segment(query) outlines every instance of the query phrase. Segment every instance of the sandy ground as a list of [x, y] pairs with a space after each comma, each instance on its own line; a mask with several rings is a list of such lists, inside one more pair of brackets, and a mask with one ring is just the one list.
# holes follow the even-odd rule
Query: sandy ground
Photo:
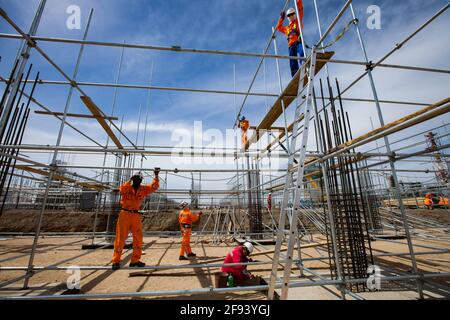
[[[111, 270], [81, 271], [81, 293], [101, 293], [199, 289], [214, 286], [214, 274], [218, 269], [213, 268], [162, 270], [139, 277], [132, 277], [128, 275], [136, 270]], [[90, 244], [91, 240], [79, 237], [45, 237], [40, 239], [34, 266], [108, 266], [113, 249], [81, 250], [81, 244]], [[167, 238], [145, 237], [145, 254], [142, 259], [148, 265], [176, 265], [194, 263], [200, 263], [223, 258], [235, 244], [231, 242], [214, 245], [205, 240], [192, 245], [198, 257], [188, 263], [178, 260], [179, 239], [171, 237]], [[67, 289], [66, 282], [70, 275], [63, 271], [39, 271], [31, 278], [29, 290], [22, 290], [24, 271], [1, 271], [0, 276], [0, 296], [19, 295], [59, 295]], [[15, 238], [0, 238], [0, 266], [27, 266], [32, 237], [17, 237]], [[414, 284], [387, 283], [383, 285], [381, 292], [368, 292], [359, 294], [366, 299], [418, 299]], [[417, 256], [418, 267], [421, 272], [450, 272], [450, 254], [426, 254]], [[339, 299], [336, 288], [326, 287], [291, 288], [289, 299]], [[267, 297], [261, 292], [249, 292], [202, 294], [162, 297], [173, 299], [216, 299], [263, 300]], [[409, 272], [411, 268], [411, 260], [407, 257], [375, 257], [375, 264], [380, 265], [387, 276], [391, 268], [396, 272]], [[426, 299], [450, 299], [450, 286], [449, 279], [439, 279], [425, 286]], [[371, 242], [374, 255], [385, 253], [405, 253], [409, 251], [405, 240], [395, 240], [394, 242], [380, 241]], [[449, 243], [441, 240], [414, 238], [414, 252], [426, 253], [432, 250], [420, 246], [432, 246], [438, 248], [449, 249]], [[315, 272], [329, 275], [328, 263], [324, 261], [306, 261], [305, 266]], [[322, 246], [302, 250], [303, 258], [316, 257], [327, 254]], [[249, 269], [252, 273], [267, 277], [270, 273], [271, 263], [263, 266], [250, 266]], [[124, 264], [128, 264], [131, 256], [131, 250], [125, 250], [123, 258]], [[254, 258], [260, 261], [266, 261], [272, 259], [272, 254], [265, 254]], [[304, 281], [308, 278], [299, 278], [299, 269], [293, 268], [292, 276]], [[256, 247], [255, 253], [273, 248], [273, 246]], [[324, 241], [320, 235], [313, 239], [318, 242]], [[428, 233], [443, 234], [439, 231], [427, 230]], [[282, 274], [280, 266], [278, 275]]]

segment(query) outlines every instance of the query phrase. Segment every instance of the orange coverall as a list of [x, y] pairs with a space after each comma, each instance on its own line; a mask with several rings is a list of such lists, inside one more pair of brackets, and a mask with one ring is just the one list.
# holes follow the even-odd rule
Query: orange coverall
[[192, 250], [190, 246], [190, 240], [192, 227], [192, 223], [198, 221], [200, 216], [198, 214], [194, 214], [188, 209], [190, 208], [185, 208], [179, 212], [179, 219], [180, 227], [182, 235], [182, 239], [180, 252], [180, 256], [184, 256], [186, 252], [188, 254], [192, 253]]
[[448, 205], [449, 203], [449, 199], [444, 197], [440, 197], [439, 205]]
[[244, 121], [240, 121], [239, 126], [240, 127], [242, 131], [241, 130], [241, 135], [242, 147], [246, 147], [244, 146], [246, 145], [248, 140], [247, 133], [248, 130], [250, 125], [248, 120], [242, 120]]
[[432, 204], [433, 206], [433, 200], [432, 200], [430, 195], [426, 195], [424, 201], [424, 205], [425, 205], [427, 209], [431, 210], [433, 209]]
[[[298, 19], [294, 21], [290, 22], [291, 23], [287, 26], [283, 26], [284, 19], [280, 18], [277, 24], [276, 29], [287, 36], [289, 48], [293, 45], [298, 41], [300, 41], [300, 31], [298, 27]], [[303, 25], [304, 9], [303, 5], [302, 0], [297, 0], [297, 4], [300, 16], [301, 25], [302, 31], [303, 29]]]
[[112, 260], [113, 263], [120, 263], [123, 249], [130, 230], [133, 235], [133, 251], [131, 263], [135, 263], [138, 262], [142, 254], [143, 237], [142, 230], [142, 218], [140, 213], [136, 213], [123, 210], [124, 209], [135, 211], [139, 210], [145, 197], [154, 192], [159, 188], [159, 178], [154, 178], [151, 185], [142, 185], [136, 190], [133, 188], [132, 183], [128, 182], [124, 183], [120, 188], [122, 209], [119, 215], [116, 227], [116, 236], [114, 244], [114, 252]]

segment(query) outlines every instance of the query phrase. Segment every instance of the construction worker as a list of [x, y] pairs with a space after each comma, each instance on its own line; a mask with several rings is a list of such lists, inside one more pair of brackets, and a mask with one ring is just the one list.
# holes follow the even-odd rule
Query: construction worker
[[[291, 8], [286, 12], [281, 12], [279, 20], [277, 24], [276, 29], [287, 37], [289, 49], [289, 56], [296, 56], [304, 57], [304, 53], [301, 39], [300, 35], [300, 31], [299, 24], [295, 9]], [[302, 0], [297, 0], [297, 5], [299, 12], [300, 16], [300, 20], [302, 31], [303, 29], [303, 22], [304, 10]], [[299, 68], [299, 64], [298, 60], [292, 60], [291, 58], [290, 63], [291, 74], [293, 78], [295, 74], [296, 74]], [[282, 25], [287, 15], [289, 21], [289, 25], [287, 26]], [[302, 60], [300, 60], [300, 65], [302, 64]]]
[[238, 126], [241, 130], [241, 137], [242, 147], [245, 147], [248, 141], [247, 132], [250, 126], [249, 122], [244, 116], [240, 119], [239, 126]]
[[133, 252], [129, 267], [144, 267], [146, 264], [140, 261], [142, 253], [143, 238], [142, 229], [142, 217], [139, 210], [145, 197], [154, 192], [159, 188], [159, 168], [155, 168], [154, 173], [154, 178], [151, 185], [141, 185], [144, 178], [142, 173], [140, 172], [135, 173], [128, 182], [124, 183], [120, 188], [121, 198], [121, 204], [122, 208], [120, 212], [116, 227], [116, 236], [114, 244], [114, 252], [112, 260], [112, 269], [116, 270], [120, 268], [121, 255], [130, 230], [133, 235]]
[[439, 199], [439, 205], [448, 206], [449, 204], [449, 199], [443, 196], [442, 195]]
[[[244, 286], [259, 285], [261, 280], [260, 278], [253, 275], [247, 270], [247, 265], [239, 265], [235, 266], [223, 266], [220, 271], [227, 274], [231, 274], [234, 278], [234, 281], [237, 286]], [[224, 264], [243, 263], [250, 262], [253, 260], [249, 256], [253, 251], [253, 245], [249, 242], [245, 242], [245, 243], [234, 248], [232, 252], [227, 255], [224, 261]]]
[[189, 204], [184, 201], [180, 205], [182, 210], [179, 213], [179, 219], [180, 227], [182, 235], [181, 247], [180, 251], [179, 260], [188, 260], [185, 255], [186, 253], [188, 257], [195, 257], [197, 254], [193, 253], [190, 245], [190, 240], [192, 227], [192, 223], [198, 221], [203, 213], [201, 211], [197, 214], [192, 213], [189, 208]]
[[272, 194], [270, 193], [269, 192], [267, 200], [268, 206], [268, 210], [271, 211], [272, 209]]
[[433, 210], [433, 203], [432, 196], [431, 194], [427, 194], [425, 195], [424, 204], [428, 210]]

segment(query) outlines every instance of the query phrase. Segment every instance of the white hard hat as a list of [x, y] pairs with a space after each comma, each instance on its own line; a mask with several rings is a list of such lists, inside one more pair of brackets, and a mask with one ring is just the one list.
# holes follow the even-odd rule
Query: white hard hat
[[290, 7], [287, 11], [286, 15], [288, 16], [292, 14], [295, 14], [296, 13], [295, 9], [291, 8]]
[[253, 247], [254, 248], [252, 244], [253, 243], [247, 242], [246, 241], [243, 245], [248, 251], [250, 255], [253, 251]]
[[183, 201], [180, 203], [180, 207], [183, 209], [189, 205], [189, 203], [185, 201]]
[[140, 171], [136, 172], [135, 171], [132, 177], [137, 176], [139, 176], [142, 180], [144, 177], [144, 176], [142, 172]]

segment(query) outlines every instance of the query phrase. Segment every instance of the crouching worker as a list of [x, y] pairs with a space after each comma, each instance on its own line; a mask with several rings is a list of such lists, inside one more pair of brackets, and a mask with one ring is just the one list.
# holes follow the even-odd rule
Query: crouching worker
[[[261, 284], [261, 277], [252, 275], [247, 269], [247, 265], [238, 265], [234, 266], [223, 266], [220, 271], [225, 274], [232, 275], [234, 279], [234, 284], [237, 286], [255, 286]], [[253, 251], [253, 245], [249, 242], [245, 242], [245, 243], [234, 248], [232, 252], [227, 255], [224, 261], [224, 264], [243, 263], [249, 262], [253, 261], [248, 257]]]
[[192, 213], [189, 208], [189, 204], [184, 201], [180, 205], [181, 209], [182, 209], [179, 213], [179, 220], [182, 237], [180, 253], [179, 260], [188, 260], [185, 255], [186, 253], [188, 257], [195, 257], [197, 254], [193, 253], [190, 245], [190, 240], [192, 227], [192, 223], [198, 221], [203, 213], [201, 211], [197, 214]]
[[132, 232], [133, 238], [133, 250], [130, 267], [144, 267], [146, 264], [140, 261], [142, 253], [143, 240], [142, 225], [142, 217], [139, 211], [144, 198], [154, 192], [159, 188], [159, 168], [155, 168], [154, 173], [154, 178], [152, 184], [148, 185], [141, 185], [143, 180], [143, 174], [139, 172], [133, 175], [130, 180], [122, 185], [119, 190], [121, 194], [121, 206], [122, 206], [116, 226], [116, 235], [114, 245], [114, 252], [112, 260], [112, 269], [116, 270], [120, 268], [121, 257], [124, 245], [130, 231]]

